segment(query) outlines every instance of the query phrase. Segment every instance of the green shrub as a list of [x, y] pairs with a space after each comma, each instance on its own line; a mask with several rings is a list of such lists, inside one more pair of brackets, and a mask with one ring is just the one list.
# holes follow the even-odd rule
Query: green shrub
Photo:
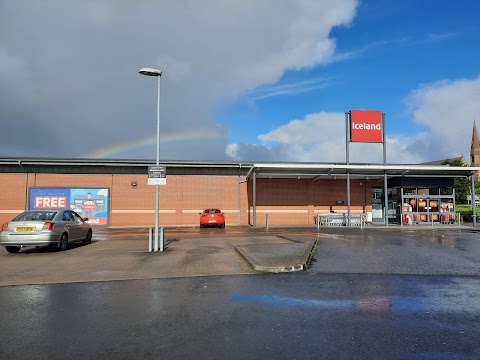
[[[471, 222], [472, 220], [472, 209], [470, 204], [457, 204], [456, 207], [456, 212], [461, 214], [462, 216], [462, 220], [465, 222]], [[479, 207], [476, 207], [475, 211], [476, 209], [477, 220], [480, 215], [480, 211]]]
[[461, 217], [464, 222], [471, 222], [472, 220], [472, 211], [471, 209], [469, 210], [465, 210], [459, 211], [462, 217]]

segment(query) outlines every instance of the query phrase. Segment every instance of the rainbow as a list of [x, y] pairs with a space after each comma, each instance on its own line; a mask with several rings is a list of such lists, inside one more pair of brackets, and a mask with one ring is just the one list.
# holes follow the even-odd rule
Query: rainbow
[[[120, 154], [124, 152], [137, 149], [148, 146], [156, 145], [157, 140], [156, 135], [138, 139], [120, 144], [115, 144], [81, 156], [83, 158], [94, 158], [98, 159], [111, 157], [111, 156]], [[197, 140], [211, 140], [222, 139], [224, 136], [220, 134], [203, 132], [184, 132], [182, 133], [160, 135], [160, 144]]]

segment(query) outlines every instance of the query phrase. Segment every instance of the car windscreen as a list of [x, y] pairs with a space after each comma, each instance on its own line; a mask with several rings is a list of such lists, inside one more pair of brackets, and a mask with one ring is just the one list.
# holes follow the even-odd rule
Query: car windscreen
[[218, 209], [208, 209], [204, 211], [207, 214], [217, 214], [222, 212]]
[[55, 215], [57, 213], [53, 211], [37, 212], [39, 211], [28, 211], [19, 215], [12, 220], [13, 221], [52, 221]]

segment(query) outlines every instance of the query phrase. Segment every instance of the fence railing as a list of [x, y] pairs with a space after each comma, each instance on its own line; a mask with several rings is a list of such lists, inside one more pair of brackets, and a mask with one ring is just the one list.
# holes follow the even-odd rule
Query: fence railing
[[427, 213], [421, 212], [403, 212], [401, 221], [403, 225], [422, 225], [445, 224], [460, 224], [462, 221], [460, 213], [450, 212], [431, 212]]
[[331, 213], [329, 214], [317, 214], [315, 220], [317, 227], [322, 226], [348, 226], [349, 222], [347, 221], [350, 220], [350, 226], [358, 226], [362, 227], [366, 225], [367, 214], [350, 214], [350, 216], [345, 213]]

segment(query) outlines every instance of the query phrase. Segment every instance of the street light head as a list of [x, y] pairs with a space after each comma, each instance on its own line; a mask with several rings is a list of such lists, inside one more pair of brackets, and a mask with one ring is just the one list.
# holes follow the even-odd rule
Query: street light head
[[143, 75], [150, 76], [161, 76], [162, 74], [162, 70], [160, 70], [152, 68], [143, 68], [139, 70], [139, 73]]

